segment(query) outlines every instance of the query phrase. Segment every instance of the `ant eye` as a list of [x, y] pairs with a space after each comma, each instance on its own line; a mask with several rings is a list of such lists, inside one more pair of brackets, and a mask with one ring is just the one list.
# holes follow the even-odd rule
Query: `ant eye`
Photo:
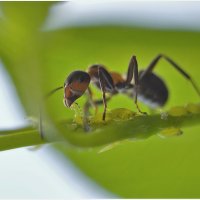
[[80, 76], [78, 80], [80, 83], [85, 81], [85, 77], [83, 76], [81, 78]]

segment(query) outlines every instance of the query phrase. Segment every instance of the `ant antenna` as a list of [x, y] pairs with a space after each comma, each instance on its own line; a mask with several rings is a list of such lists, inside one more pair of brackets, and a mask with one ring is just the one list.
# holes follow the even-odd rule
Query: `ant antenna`
[[200, 90], [199, 89], [193, 80], [191, 78], [189, 79], [193, 87], [200, 97]]
[[[39, 127], [38, 125], [39, 132], [41, 139], [44, 139], [44, 133], [42, 121], [42, 114], [41, 107], [39, 107]], [[59, 86], [61, 87], [58, 87], [54, 89], [53, 90], [46, 94], [44, 98], [46, 99], [50, 97], [52, 95], [59, 90], [63, 88], [63, 86]]]
[[63, 89], [63, 86], [59, 86], [61, 87], [58, 87], [54, 89], [48, 93], [46, 94], [45, 98], [47, 98], [54, 94], [56, 92], [61, 89]]

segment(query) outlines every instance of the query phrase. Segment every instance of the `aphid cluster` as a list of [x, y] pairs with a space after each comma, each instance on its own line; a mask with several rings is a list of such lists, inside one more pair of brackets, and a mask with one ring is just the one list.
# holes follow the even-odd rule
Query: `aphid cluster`
[[[64, 86], [59, 87], [51, 91], [49, 94], [50, 95], [59, 90], [64, 88], [64, 106], [69, 107], [88, 90], [89, 95], [91, 104], [95, 105], [102, 104], [104, 105], [104, 110], [102, 118], [105, 121], [106, 115], [107, 101], [113, 96], [119, 93], [123, 93], [134, 99], [134, 101], [138, 111], [143, 114], [147, 114], [141, 111], [137, 103], [138, 99], [146, 104], [150, 107], [155, 108], [164, 106], [167, 101], [168, 97], [168, 90], [163, 80], [156, 75], [153, 71], [159, 60], [162, 58], [164, 59], [190, 82], [200, 97], [200, 91], [195, 84], [191, 77], [178, 65], [170, 58], [164, 55], [160, 54], [155, 57], [145, 70], [138, 71], [138, 65], [137, 61], [136, 56], [132, 56], [129, 63], [126, 78], [125, 78], [120, 74], [116, 72], [109, 72], [106, 67], [100, 64], [95, 64], [89, 67], [87, 72], [83, 71], [73, 71], [67, 78], [64, 83]], [[94, 84], [96, 87], [102, 91], [102, 100], [98, 101], [94, 101], [92, 98], [92, 93], [89, 87], [90, 83]], [[107, 92], [109, 94], [109, 98], [105, 96]]]

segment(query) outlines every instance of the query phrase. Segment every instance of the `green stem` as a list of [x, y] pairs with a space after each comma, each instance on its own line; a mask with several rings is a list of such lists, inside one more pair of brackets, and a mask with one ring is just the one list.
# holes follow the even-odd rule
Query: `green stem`
[[13, 149], [16, 148], [30, 146], [35, 145], [44, 144], [45, 142], [41, 137], [37, 129], [33, 129], [32, 127], [28, 127], [24, 128], [15, 130], [4, 131], [1, 133], [0, 131], [0, 151]]
[[72, 144], [76, 146], [83, 147], [94, 147], [109, 144], [111, 143], [128, 139], [145, 139], [151, 136], [159, 133], [165, 129], [173, 127], [176, 128], [182, 128], [186, 127], [200, 124], [200, 114], [188, 114], [190, 115], [176, 117], [170, 116], [165, 120], [161, 119], [161, 115], [147, 116], [139, 116], [127, 121], [122, 121], [109, 123], [109, 125], [102, 126], [90, 133], [85, 133], [82, 129], [75, 131], [66, 129], [66, 122], [59, 125], [60, 130], [67, 141]]
[[[63, 140], [59, 137], [55, 137], [48, 142], [41, 138], [41, 136], [37, 129], [31, 127], [23, 128], [23, 129], [0, 132], [0, 150], [7, 150], [22, 147], [43, 144], [51, 142], [65, 141], [77, 147], [95, 147], [129, 139], [145, 139], [164, 130], [172, 127], [179, 128], [183, 128], [189, 126], [200, 125], [200, 113], [189, 113], [179, 116], [172, 116], [168, 115], [166, 119], [161, 119], [161, 115], [137, 116], [132, 119], [124, 121], [108, 121], [105, 123], [99, 122], [101, 123], [92, 124], [92, 131], [86, 133], [80, 125], [74, 127], [71, 122], [67, 121], [60, 123], [56, 124], [56, 126], [62, 135]], [[46, 127], [44, 131], [44, 137], [48, 138], [51, 128], [48, 132], [48, 127]]]

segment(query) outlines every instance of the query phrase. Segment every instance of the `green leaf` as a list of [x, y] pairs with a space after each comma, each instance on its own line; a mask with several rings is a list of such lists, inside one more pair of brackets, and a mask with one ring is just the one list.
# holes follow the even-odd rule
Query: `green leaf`
[[[57, 149], [72, 160], [77, 166], [96, 182], [108, 190], [123, 197], [130, 198], [191, 198], [200, 196], [198, 185], [200, 180], [200, 163], [198, 159], [199, 145], [199, 124], [197, 127], [182, 128], [183, 134], [181, 137], [174, 137], [164, 140], [154, 136], [146, 140], [135, 142], [126, 141], [112, 149], [103, 153], [97, 154], [102, 149], [78, 150], [62, 145], [56, 145]], [[164, 53], [171, 57], [181, 65], [193, 78], [199, 84], [198, 53], [200, 49], [200, 41], [199, 33], [186, 32], [164, 31], [118, 27], [98, 27], [94, 28], [81, 28], [64, 30], [47, 33], [45, 46], [46, 58], [50, 59], [45, 61], [48, 66], [48, 78], [45, 80], [46, 92], [62, 84], [68, 73], [75, 69], [86, 69], [89, 64], [96, 63], [102, 63], [112, 70], [118, 71], [122, 73], [126, 72], [128, 63], [133, 52], [137, 57], [140, 69], [148, 65], [153, 58], [159, 53]], [[182, 105], [189, 102], [199, 102], [199, 98], [189, 83], [168, 64], [162, 60], [154, 71], [162, 77], [168, 86], [170, 93], [170, 97], [165, 109], [175, 105]], [[55, 120], [72, 117], [73, 111], [64, 108], [61, 100], [62, 94], [61, 92], [47, 101], [49, 113]], [[122, 95], [113, 98], [108, 105], [109, 109], [124, 107], [132, 110], [136, 110], [132, 100]], [[146, 106], [140, 104], [142, 110], [149, 112]], [[111, 130], [107, 130], [108, 139], [110, 134], [114, 134]], [[84, 97], [77, 102], [82, 106]], [[99, 93], [95, 90], [95, 96], [99, 98]], [[125, 126], [121, 132], [124, 133], [127, 128]]]
[[113, 143], [120, 143], [126, 140], [137, 140], [146, 139], [153, 135], [158, 134], [162, 137], [177, 136], [181, 134], [180, 128], [193, 125], [198, 124], [200, 120], [200, 105], [190, 104], [184, 107], [177, 107], [171, 108], [169, 112], [149, 116], [143, 115], [139, 115], [127, 109], [117, 109], [110, 111], [107, 115], [106, 121], [102, 121], [102, 115], [98, 115], [95, 117], [90, 117], [86, 125], [90, 127], [90, 131], [84, 130], [84, 125], [83, 120], [80, 115], [73, 120], [64, 121], [57, 124], [57, 127], [62, 134], [62, 137], [57, 136], [48, 140], [47, 133], [52, 132], [51, 127], [45, 127], [42, 121], [37, 124], [36, 128], [28, 127], [17, 130], [13, 130], [0, 132], [0, 150], [4, 150], [26, 146], [43, 144], [47, 143], [64, 142], [68, 143], [76, 147], [87, 148], [92, 148], [104, 145], [113, 145]]
[[[181, 65], [200, 86], [198, 62], [200, 47], [200, 38], [198, 32], [165, 31], [124, 27], [97, 27], [73, 28], [41, 33], [41, 26], [50, 6], [43, 2], [25, 3], [18, 3], [14, 4], [5, 2], [3, 10], [9, 21], [0, 20], [0, 51], [1, 57], [15, 84], [28, 116], [39, 117], [38, 106], [42, 107], [52, 126], [58, 126], [57, 122], [63, 119], [73, 119], [74, 111], [64, 107], [62, 102], [63, 94], [59, 92], [46, 101], [41, 103], [41, 100], [46, 93], [58, 86], [62, 85], [67, 75], [72, 71], [76, 69], [86, 70], [88, 65], [95, 63], [103, 63], [111, 70], [123, 73], [127, 71], [127, 67], [130, 57], [135, 53], [139, 64], [139, 69], [145, 68], [158, 53], [163, 53], [171, 57]], [[100, 148], [90, 148], [90, 150], [81, 150], [65, 144], [56, 145], [56, 149], [68, 157], [86, 174], [98, 183], [110, 191], [123, 197], [142, 198], [187, 198], [200, 197], [199, 186], [200, 181], [199, 142], [200, 138], [199, 133], [200, 127], [199, 125], [181, 129], [184, 134], [180, 137], [173, 137], [169, 139], [163, 140], [155, 136], [137, 142], [125, 141], [111, 150], [99, 154]], [[164, 111], [175, 105], [183, 105], [189, 102], [199, 102], [199, 99], [189, 83], [183, 78], [166, 62], [161, 61], [155, 70], [164, 80], [167, 84], [170, 92], [170, 97]], [[110, 110], [121, 107], [132, 110], [136, 110], [133, 100], [123, 95], [118, 95], [111, 100], [108, 105]], [[83, 138], [69, 132], [65, 139], [78, 146], [91, 146], [90, 137], [95, 137], [95, 134], [87, 135]], [[42, 142], [38, 133], [34, 128], [33, 138], [25, 139], [25, 134], [14, 140], [16, 148], [21, 146], [30, 139], [30, 145]], [[94, 144], [103, 144], [115, 135], [112, 128], [105, 127], [105, 132], [102, 136], [98, 135]], [[123, 132], [130, 134], [128, 127], [138, 128], [129, 121], [125, 121], [126, 126], [117, 125], [117, 134], [120, 138]], [[1, 136], [2, 146], [10, 148], [11, 136]], [[148, 125], [147, 120], [152, 118], [141, 118], [140, 124]], [[63, 136], [65, 126], [60, 126], [60, 136]], [[96, 98], [101, 97], [100, 93], [93, 88]], [[149, 111], [145, 105], [140, 104], [141, 110]], [[77, 101], [82, 108], [84, 97]], [[174, 130], [168, 128], [167, 133], [173, 134]], [[188, 116], [187, 120], [199, 122], [193, 119]], [[48, 138], [52, 135], [47, 130]], [[153, 129], [152, 134], [158, 132]], [[111, 142], [120, 140], [115, 139]]]
[[47, 2], [2, 2], [1, 5], [4, 17], [0, 21], [0, 57], [5, 65], [8, 71], [11, 75], [16, 86], [21, 100], [26, 110], [29, 115], [38, 115], [38, 105], [41, 95], [41, 81], [40, 68], [42, 67], [41, 50], [41, 43], [40, 38], [42, 25], [43, 25], [47, 16], [49, 8], [53, 3]]

